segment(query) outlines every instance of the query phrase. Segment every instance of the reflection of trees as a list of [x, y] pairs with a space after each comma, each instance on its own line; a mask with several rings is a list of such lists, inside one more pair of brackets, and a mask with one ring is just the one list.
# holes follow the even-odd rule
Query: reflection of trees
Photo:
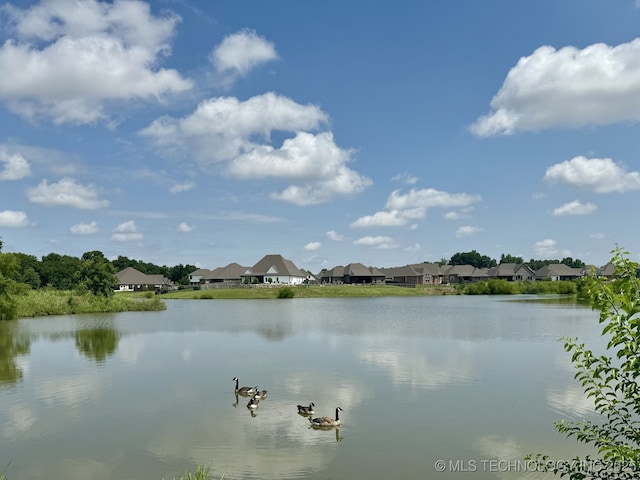
[[87, 357], [94, 360], [99, 363], [104, 362], [108, 356], [112, 355], [116, 351], [120, 335], [115, 329], [102, 327], [103, 328], [81, 329], [75, 330], [75, 344], [79, 351]]
[[15, 360], [18, 355], [27, 355], [30, 351], [30, 340], [27, 334], [17, 334], [14, 322], [6, 322], [0, 321], [0, 385], [5, 384], [12, 384], [23, 377], [22, 371], [16, 364]]

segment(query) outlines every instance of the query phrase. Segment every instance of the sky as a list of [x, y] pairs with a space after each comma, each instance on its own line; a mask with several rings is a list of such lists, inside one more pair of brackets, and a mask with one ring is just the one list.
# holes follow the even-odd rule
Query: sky
[[598, 266], [608, 262], [616, 245], [629, 252], [631, 260], [640, 261], [640, 223], [635, 216], [640, 194], [640, 0], [543, 0], [369, 1], [159, 0], [155, 1], [21, 0], [0, 5], [0, 233], [4, 252], [23, 252], [40, 258], [50, 253], [77, 256], [96, 249], [112, 260], [121, 256], [161, 265], [189, 264], [211, 269], [234, 262], [251, 267], [267, 254], [279, 254], [311, 272], [357, 262], [370, 266], [387, 267], [448, 259], [456, 253], [474, 250], [497, 260], [504, 253], [530, 259], [574, 258]]

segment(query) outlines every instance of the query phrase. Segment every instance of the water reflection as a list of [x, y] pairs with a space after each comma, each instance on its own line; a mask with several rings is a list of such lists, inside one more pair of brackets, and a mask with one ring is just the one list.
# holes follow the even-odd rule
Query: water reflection
[[119, 332], [113, 328], [101, 327], [103, 328], [84, 328], [76, 330], [74, 334], [75, 340], [75, 344], [79, 351], [88, 358], [94, 360], [98, 363], [104, 363], [107, 357], [112, 356], [117, 349], [120, 336]]
[[5, 384], [12, 385], [22, 378], [23, 372], [16, 362], [16, 357], [23, 355], [28, 355], [30, 352], [30, 340], [27, 334], [19, 332], [15, 322], [4, 321], [0, 321], [0, 385]]

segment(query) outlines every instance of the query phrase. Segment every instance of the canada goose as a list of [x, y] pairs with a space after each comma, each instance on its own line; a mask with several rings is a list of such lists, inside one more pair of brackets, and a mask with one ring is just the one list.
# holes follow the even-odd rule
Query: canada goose
[[329, 417], [322, 417], [314, 418], [310, 420], [313, 426], [322, 427], [331, 427], [340, 425], [339, 411], [342, 411], [341, 407], [336, 407], [335, 414], [335, 420]]
[[299, 414], [304, 415], [311, 415], [315, 414], [314, 408], [315, 404], [312, 402], [307, 406], [301, 405], [297, 405], [298, 411]]
[[256, 387], [256, 392], [254, 396], [257, 400], [261, 400], [266, 398], [268, 393], [267, 394], [267, 390], [258, 390], [258, 387]]
[[256, 397], [255, 395], [251, 397], [246, 407], [252, 410], [257, 409], [259, 406], [259, 401]]
[[242, 386], [244, 387], [239, 387], [239, 381], [238, 377], [234, 377], [232, 380], [236, 382], [235, 390], [236, 394], [238, 394], [244, 396], [248, 396], [252, 395], [257, 392], [257, 387], [251, 388], [253, 387]]

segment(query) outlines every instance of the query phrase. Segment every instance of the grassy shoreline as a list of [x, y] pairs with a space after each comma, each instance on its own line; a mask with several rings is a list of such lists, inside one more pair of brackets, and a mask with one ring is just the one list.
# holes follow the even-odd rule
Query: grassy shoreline
[[[422, 285], [414, 287], [407, 287], [388, 285], [312, 285], [308, 287], [303, 285], [290, 287], [294, 292], [294, 298], [332, 298], [355, 297], [418, 296], [448, 295], [457, 294], [455, 287], [451, 286]], [[228, 288], [219, 288], [196, 290], [188, 289], [165, 293], [159, 296], [163, 299], [270, 299], [276, 299], [282, 286], [252, 286], [250, 287]]]
[[166, 306], [160, 299], [155, 296], [148, 298], [144, 296], [137, 296], [118, 294], [108, 297], [98, 296], [88, 293], [79, 294], [72, 291], [59, 291], [51, 289], [29, 290], [25, 295], [16, 296], [18, 318], [54, 315], [61, 315], [91, 313], [100, 313], [134, 311], [156, 311], [165, 310]]

